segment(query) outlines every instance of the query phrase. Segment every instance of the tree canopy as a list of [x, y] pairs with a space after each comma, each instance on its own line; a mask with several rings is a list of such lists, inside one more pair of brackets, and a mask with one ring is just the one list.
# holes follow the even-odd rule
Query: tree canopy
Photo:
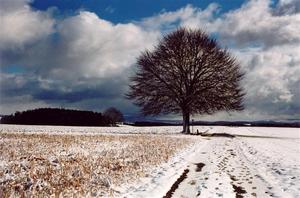
[[210, 38], [209, 35], [200, 29], [195, 30], [184, 28], [180, 28], [163, 37], [153, 51], [145, 50], [137, 59], [137, 72], [131, 79], [130, 88], [127, 97], [134, 100], [136, 105], [140, 106], [142, 114], [147, 115], [169, 114], [170, 113], [182, 114], [184, 126], [183, 131], [189, 133], [189, 122], [191, 114], [212, 114], [218, 111], [242, 110], [244, 93], [240, 85], [242, 79], [244, 74], [240, 71], [240, 65], [227, 49], [223, 49], [217, 42], [216, 39]]
[[114, 125], [117, 122], [123, 122], [124, 120], [123, 114], [120, 111], [113, 107], [111, 107], [107, 109], [104, 112], [104, 116], [107, 117], [110, 122], [110, 123]]

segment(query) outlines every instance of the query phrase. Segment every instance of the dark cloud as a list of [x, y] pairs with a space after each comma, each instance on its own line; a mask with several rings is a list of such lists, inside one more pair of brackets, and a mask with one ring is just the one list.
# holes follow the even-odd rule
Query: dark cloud
[[39, 89], [34, 93], [32, 94], [35, 99], [40, 100], [52, 102], [50, 101], [56, 101], [58, 104], [62, 101], [70, 103], [78, 102], [89, 99], [95, 99], [112, 100], [112, 99], [121, 97], [122, 94], [124, 89], [123, 89], [122, 85], [123, 84], [106, 82], [106, 84], [99, 85], [92, 88], [88, 86], [78, 90], [76, 89], [67, 91], [56, 89], [47, 90]]
[[30, 95], [33, 100], [38, 101], [44, 101], [55, 106], [65, 103], [79, 103], [85, 100], [107, 100], [124, 99], [125, 94], [124, 91], [126, 90], [128, 82], [128, 78], [110, 79], [106, 79], [106, 80], [94, 78], [90, 79], [83, 79], [77, 84], [68, 84], [71, 82], [65, 81], [57, 81], [41, 79], [36, 77], [29, 74], [3, 74], [2, 72], [1, 77], [0, 88], [2, 96], [2, 99], [4, 99], [16, 96], [25, 96]]
[[273, 13], [276, 15], [290, 15], [298, 13], [300, 13], [300, 1], [298, 0], [282, 0], [277, 4], [276, 8]]

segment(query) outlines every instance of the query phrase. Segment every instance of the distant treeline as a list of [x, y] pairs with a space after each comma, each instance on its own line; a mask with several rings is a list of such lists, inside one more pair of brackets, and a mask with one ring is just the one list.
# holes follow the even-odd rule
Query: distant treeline
[[39, 109], [29, 110], [21, 112], [17, 112], [11, 115], [5, 116], [1, 118], [1, 124], [13, 124], [36, 125], [56, 125], [77, 126], [108, 126], [114, 124], [111, 119], [107, 116], [105, 116], [101, 113], [89, 111], [73, 110], [57, 108], [41, 108]]
[[127, 125], [138, 126], [142, 126], [140, 127], [145, 126], [180, 126], [183, 124], [181, 123], [174, 123], [162, 122], [158, 122], [142, 121], [138, 121], [136, 122], [130, 123], [126, 123]]
[[221, 126], [243, 126], [250, 127], [248, 126], [259, 127], [300, 127], [300, 123], [295, 121], [296, 122], [289, 122], [271, 121], [224, 121], [206, 122], [200, 122], [202, 121], [194, 123], [197, 125], [202, 125]]
[[[245, 121], [211, 121], [213, 122], [205, 121], [198, 121], [191, 123], [191, 125], [198, 126], [244, 126], [249, 127], [253, 126], [260, 127], [296, 127], [296, 128], [300, 127], [300, 122], [294, 121], [296, 122], [289, 122], [269, 121], [253, 121], [249, 122]], [[153, 122], [147, 121], [139, 121], [131, 124], [129, 125], [138, 126], [180, 126], [183, 124], [179, 122], [176, 123], [168, 122], [163, 122], [157, 121]]]

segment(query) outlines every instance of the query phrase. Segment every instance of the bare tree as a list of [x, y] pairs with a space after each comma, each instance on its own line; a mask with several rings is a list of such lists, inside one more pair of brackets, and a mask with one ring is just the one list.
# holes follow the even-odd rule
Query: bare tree
[[211, 114], [219, 111], [242, 110], [244, 93], [240, 86], [240, 82], [244, 74], [240, 70], [239, 65], [236, 60], [227, 50], [220, 47], [216, 40], [209, 37], [206, 33], [199, 29], [195, 30], [183, 28], [180, 28], [175, 31], [165, 36], [158, 44], [153, 51], [147, 50], [141, 53], [137, 60], [137, 71], [134, 77], [132, 77], [129, 91], [127, 94], [127, 98], [135, 100], [135, 104], [141, 107], [141, 112], [145, 115], [153, 115], [174, 113], [177, 114], [181, 113], [183, 117], [183, 133], [190, 133], [190, 114]]
[[118, 122], [123, 122], [124, 120], [123, 114], [120, 111], [113, 107], [109, 107], [111, 108], [106, 109], [103, 114], [103, 115], [109, 119], [110, 124], [115, 125], [117, 121]]

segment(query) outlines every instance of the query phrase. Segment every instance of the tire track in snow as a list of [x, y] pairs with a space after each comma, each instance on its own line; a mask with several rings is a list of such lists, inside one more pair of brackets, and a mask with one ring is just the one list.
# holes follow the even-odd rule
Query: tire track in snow
[[[245, 157], [245, 150], [241, 149], [240, 145], [241, 138], [230, 139], [226, 138], [211, 138], [210, 143], [200, 152], [195, 155], [194, 159], [189, 162], [189, 170], [185, 179], [181, 181], [174, 192], [172, 192], [173, 197], [239, 197], [237, 198], [246, 197], [290, 197], [289, 194], [283, 193], [280, 188], [280, 186], [271, 185], [267, 179], [263, 177], [257, 169], [260, 169]], [[201, 172], [197, 171], [197, 164], [205, 164], [207, 165], [201, 168]]]
[[245, 156], [254, 167], [260, 167], [257, 170], [262, 178], [267, 178], [268, 182], [272, 184], [271, 186], [277, 187], [277, 191], [282, 191], [282, 195], [285, 197], [299, 197], [300, 181], [299, 158], [296, 157], [299, 151], [292, 149], [298, 145], [295, 141], [277, 140], [267, 141], [269, 142], [254, 141], [248, 138], [238, 142], [242, 145], [240, 147], [245, 155]]
[[181, 175], [171, 187], [170, 189], [163, 198], [171, 198], [174, 192], [178, 187], [181, 182], [185, 179], [187, 178], [187, 174], [189, 171], [189, 169], [185, 169], [183, 173]]

